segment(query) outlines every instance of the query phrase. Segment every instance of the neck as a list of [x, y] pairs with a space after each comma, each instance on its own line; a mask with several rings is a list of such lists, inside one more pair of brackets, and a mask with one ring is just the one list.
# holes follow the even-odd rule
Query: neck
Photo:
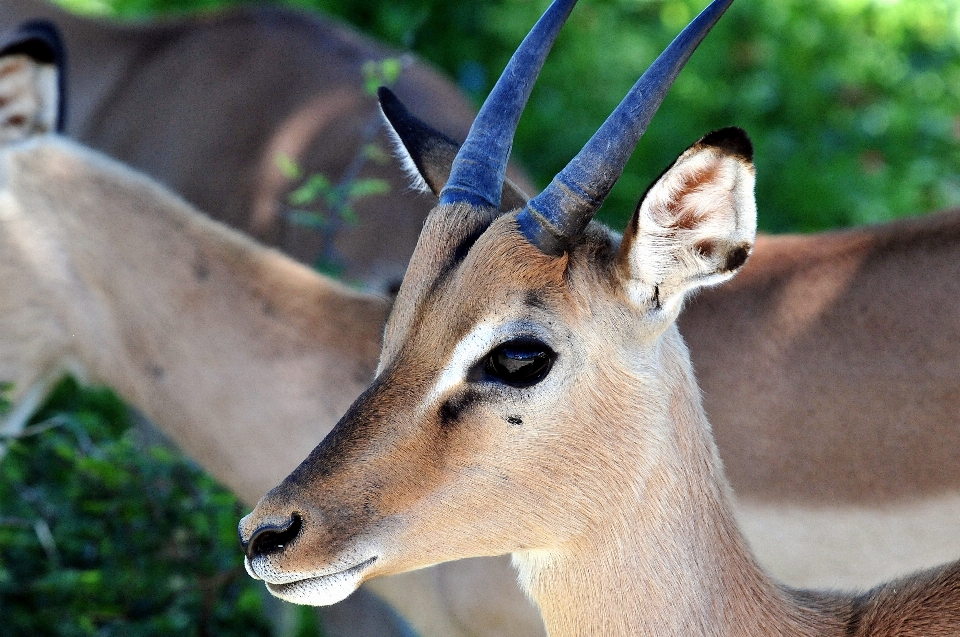
[[[539, 606], [550, 637], [647, 635], [661, 637], [699, 635], [809, 635], [832, 634], [831, 622], [813, 608], [804, 608], [762, 572], [751, 555], [735, 523], [728, 499], [729, 488], [700, 403], [686, 350], [673, 327], [659, 353], [671, 378], [664, 393], [669, 421], [661, 423], [660, 452], [652, 465], [624, 453], [611, 465], [625, 469], [625, 474], [604, 482], [619, 485], [610, 508], [597, 518], [604, 520], [564, 546], [553, 549], [521, 552], [514, 555], [522, 583]], [[624, 427], [634, 426], [629, 418], [623, 417]], [[635, 413], [642, 413], [643, 406], [637, 403]]]
[[[110, 385], [141, 410], [197, 461], [248, 502], [254, 502], [298, 463], [366, 386], [376, 363], [380, 332], [387, 308], [385, 300], [351, 291], [212, 222], [143, 177], [89, 151], [57, 139], [14, 149], [0, 157], [0, 310], [0, 380], [14, 380], [21, 394], [68, 359], [76, 360], [92, 380]], [[284, 436], [275, 436], [275, 425], [284, 426]]]

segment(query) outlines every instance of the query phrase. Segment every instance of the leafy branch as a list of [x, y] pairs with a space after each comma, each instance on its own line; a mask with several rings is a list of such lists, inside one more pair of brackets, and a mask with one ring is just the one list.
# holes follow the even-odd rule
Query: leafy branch
[[[379, 126], [379, 117], [373, 116], [362, 128], [360, 146], [337, 181], [320, 172], [306, 174], [294, 158], [284, 154], [277, 155], [275, 162], [282, 175], [292, 183], [298, 184], [286, 197], [287, 210], [285, 216], [291, 223], [322, 232], [322, 244], [314, 263], [315, 268], [327, 274], [339, 275], [343, 268], [333, 246], [337, 236], [345, 227], [356, 226], [360, 220], [356, 211], [356, 203], [364, 199], [389, 193], [390, 187], [387, 181], [377, 178], [361, 178], [360, 173], [369, 162], [384, 164], [389, 161], [389, 155], [374, 142]], [[362, 67], [365, 94], [371, 99], [375, 98], [378, 87], [395, 85], [409, 59], [403, 58], [387, 58], [380, 60], [368, 60]]]

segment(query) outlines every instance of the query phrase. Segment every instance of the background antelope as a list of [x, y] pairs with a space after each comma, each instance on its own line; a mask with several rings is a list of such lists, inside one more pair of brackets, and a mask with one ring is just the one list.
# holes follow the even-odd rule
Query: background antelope
[[[342, 599], [364, 580], [462, 557], [512, 552], [524, 587], [539, 604], [550, 635], [768, 635], [948, 635], [960, 629], [960, 563], [854, 597], [788, 590], [774, 583], [756, 564], [734, 521], [727, 482], [702, 407], [687, 351], [673, 322], [690, 291], [727, 280], [743, 265], [753, 245], [756, 223], [751, 145], [739, 128], [712, 132], [686, 151], [645, 194], [622, 240], [589, 221], [622, 171], [628, 157], [683, 63], [732, 0], [713, 2], [647, 71], [604, 125], [546, 190], [516, 211], [499, 214], [503, 172], [517, 120], [548, 49], [574, 2], [555, 1], [524, 41], [484, 105], [441, 190], [388, 321], [376, 378], [319, 446], [240, 523], [249, 574], [265, 581], [271, 593], [298, 603], [325, 604]], [[435, 134], [384, 93], [383, 109], [427, 184], [436, 190], [438, 169], [421, 152]]]
[[[364, 144], [373, 141], [387, 149], [374, 99], [364, 92], [363, 63], [399, 56], [404, 66], [394, 87], [400, 97], [427, 105], [426, 112], [447, 131], [463, 138], [476, 111], [451, 82], [414, 57], [383, 46], [342, 25], [307, 13], [268, 7], [245, 7], [211, 16], [134, 25], [77, 17], [43, 0], [4, 0], [0, 5], [0, 30], [8, 30], [28, 19], [43, 18], [57, 23], [70, 54], [68, 135], [151, 175], [215, 218], [310, 264], [317, 260], [328, 238], [323, 232], [290, 222], [284, 211], [285, 198], [294, 185], [277, 167], [278, 154], [292, 158], [306, 174], [321, 172], [334, 181], [342, 179]], [[342, 276], [384, 294], [398, 284], [431, 202], [407, 188], [407, 178], [395, 162], [365, 161], [357, 176], [387, 180], [390, 196], [368, 197], [355, 203], [359, 223], [342, 227], [337, 233], [329, 257], [343, 267]], [[529, 192], [532, 188], [524, 176], [512, 170], [511, 177]]]
[[[760, 238], [749, 263], [734, 282], [696, 298], [683, 319], [725, 462], [739, 497], [738, 510], [762, 559], [790, 583], [866, 585], [957, 554], [956, 480], [948, 454], [957, 447], [953, 387], [958, 373], [951, 343], [958, 330], [951, 304], [957, 297], [957, 214], [823, 236]], [[89, 379], [113, 385], [250, 504], [296, 465], [366, 384], [375, 361], [385, 302], [346, 291], [348, 321], [336, 322], [340, 287], [203, 221], [187, 206], [141, 176], [59, 140], [16, 148], [21, 188], [6, 191], [7, 221], [34, 231], [14, 235], [9, 224], [1, 234], [11, 242], [0, 254], [0, 296], [10, 304], [0, 313], [0, 380], [15, 380], [21, 415], [63, 364], [86, 368]], [[513, 578], [504, 560], [479, 560], [404, 575], [394, 586], [382, 578], [373, 584], [424, 634], [457, 634], [466, 625], [486, 634], [537, 634], [542, 628], [519, 594], [504, 597]], [[230, 247], [206, 251], [211, 271], [236, 283], [224, 286], [194, 282], [190, 249], [172, 252], [153, 262], [150, 249], [128, 264], [128, 252], [114, 252], [118, 226], [131, 233], [137, 246], [195, 245], [200, 227], [204, 238]], [[81, 292], [88, 284], [61, 280], [59, 293], [48, 296], [47, 257], [80, 272], [108, 271], [127, 282], [106, 294]], [[95, 317], [128, 316], [138, 316], [144, 302], [168, 310], [126, 332], [124, 344], [114, 342], [115, 330]], [[68, 251], [56, 241], [17, 242], [23, 237], [63, 237], [95, 211], [108, 228], [72, 235]], [[83, 319], [91, 328], [64, 337], [60, 316], [77, 314], [76, 296], [84, 298], [82, 307], [99, 308]], [[135, 209], [192, 219], [183, 227], [179, 222], [131, 225]], [[221, 329], [198, 330], [176, 320], [204, 309], [203, 322]], [[269, 328], [261, 310], [280, 306], [285, 329]], [[163, 354], [162, 377], [147, 372], [142, 361]], [[821, 396], [816, 405], [793, 388], [812, 382]], [[843, 406], [871, 386], [880, 387], [852, 412]], [[119, 364], [104, 365], [98, 348], [106, 339]], [[267, 422], [284, 422], [286, 442], [280, 446]], [[249, 254], [257, 268], [223, 258], [221, 254]], [[750, 416], [751, 404], [762, 404], [764, 423]], [[898, 356], [875, 357], [882, 347], [898, 347]], [[137, 292], [127, 300], [116, 295], [120, 288]], [[901, 454], [900, 440], [909, 442], [914, 452]], [[861, 320], [884, 329], [861, 330]], [[769, 386], [782, 373], [789, 381]], [[244, 296], [230, 289], [257, 290]], [[267, 341], [247, 337], [268, 333]]]

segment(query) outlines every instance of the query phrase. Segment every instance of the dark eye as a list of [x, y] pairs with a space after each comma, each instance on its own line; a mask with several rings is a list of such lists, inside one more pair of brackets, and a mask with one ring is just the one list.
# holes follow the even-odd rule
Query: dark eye
[[487, 375], [514, 386], [522, 387], [535, 384], [544, 378], [549, 370], [555, 357], [554, 352], [543, 343], [534, 339], [526, 338], [512, 340], [497, 347], [488, 355], [485, 365], [485, 371]]

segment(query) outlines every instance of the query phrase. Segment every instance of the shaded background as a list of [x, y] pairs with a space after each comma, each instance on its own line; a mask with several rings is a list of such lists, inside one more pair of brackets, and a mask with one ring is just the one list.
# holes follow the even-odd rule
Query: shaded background
[[[601, 215], [608, 223], [621, 228], [647, 184], [687, 146], [712, 128], [735, 125], [746, 128], [757, 145], [759, 224], [766, 231], [808, 231], [873, 222], [960, 205], [960, 3], [948, 0], [738, 0], [682, 73]], [[302, 609], [280, 629], [261, 619], [267, 610], [262, 588], [243, 574], [234, 534], [241, 506], [189, 461], [131, 427], [125, 406], [105, 390], [82, 391], [67, 381], [32, 421], [36, 435], [8, 443], [0, 464], [0, 614], [3, 634], [110, 635], [316, 635], [319, 628], [311, 612]], [[573, 14], [545, 68], [522, 121], [515, 145], [515, 156], [542, 187], [576, 153], [652, 59], [704, 4], [706, 0], [584, 0]], [[286, 4], [333, 15], [400, 49], [412, 49], [447, 73], [479, 103], [520, 39], [546, 6], [545, 0], [292, 0]], [[72, 10], [117, 19], [147, 20], [188, 12], [218, 10], [231, 3], [220, 0], [58, 0]], [[0, 385], [0, 414], [6, 409]]]
[[[736, 125], [748, 130], [757, 148], [759, 222], [763, 231], [807, 231], [872, 222], [960, 205], [960, 3], [949, 0], [741, 0], [732, 6], [679, 78], [600, 216], [616, 227], [622, 226], [647, 184], [688, 145], [713, 128]], [[515, 156], [542, 187], [576, 153], [658, 52], [705, 4], [704, 0], [589, 0], [579, 4], [560, 36], [523, 117], [515, 144]], [[285, 4], [335, 15], [386, 43], [413, 50], [442, 69], [479, 103], [518, 43], [546, 5], [546, 0], [377, 0], [291, 0]], [[216, 9], [232, 3], [221, 0], [58, 0], [74, 10], [132, 19]]]

